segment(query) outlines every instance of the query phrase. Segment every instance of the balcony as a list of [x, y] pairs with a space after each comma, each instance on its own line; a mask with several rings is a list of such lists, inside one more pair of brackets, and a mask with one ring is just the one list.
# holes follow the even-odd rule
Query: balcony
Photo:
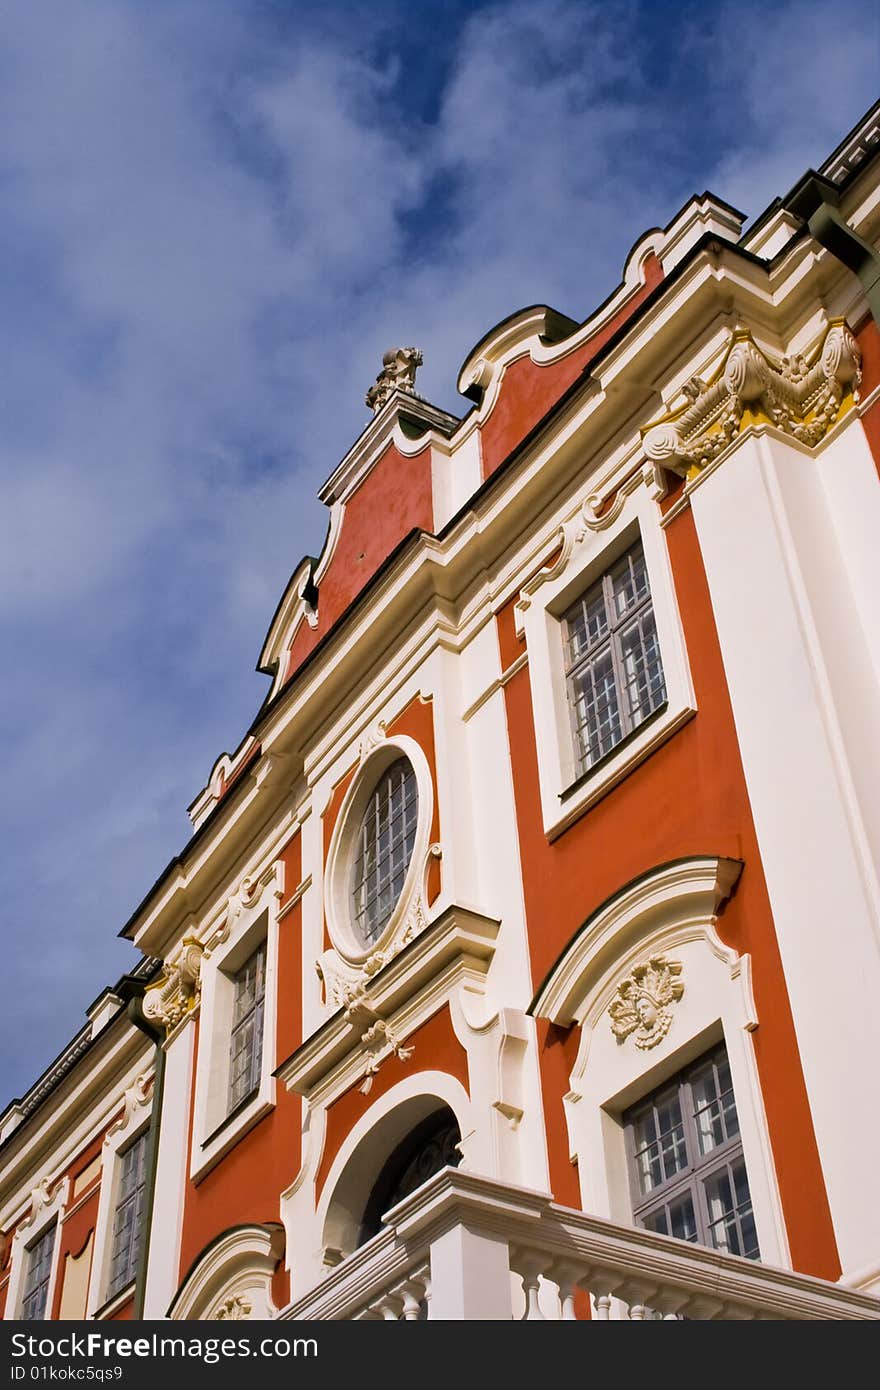
[[614, 1223], [557, 1205], [549, 1196], [447, 1167], [385, 1215], [386, 1229], [331, 1269], [319, 1285], [285, 1309], [280, 1317], [293, 1320], [572, 1320], [585, 1315], [588, 1298], [591, 1318], [599, 1320], [710, 1319], [880, 1319], [880, 1299], [832, 1283]]

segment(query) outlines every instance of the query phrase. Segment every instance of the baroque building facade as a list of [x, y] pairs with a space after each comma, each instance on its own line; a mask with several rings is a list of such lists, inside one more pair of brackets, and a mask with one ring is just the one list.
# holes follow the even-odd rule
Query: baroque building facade
[[330, 522], [322, 554], [298, 565], [272, 619], [259, 662], [270, 690], [240, 747], [220, 758], [189, 811], [194, 832], [123, 928], [141, 962], [90, 1006], [87, 1024], [44, 1076], [0, 1117], [0, 1306], [6, 1318], [357, 1319], [877, 1318], [880, 1313], [880, 1217], [871, 1199], [880, 1134], [869, 1093], [880, 1055], [880, 550], [880, 144], [876, 107], [829, 158], [746, 230], [738, 212], [707, 192], [632, 248], [619, 287], [582, 323], [542, 305], [515, 313], [488, 332], [463, 364], [457, 383], [470, 408], [459, 419], [416, 392], [417, 349], [390, 351], [366, 400], [373, 418], [321, 491]]

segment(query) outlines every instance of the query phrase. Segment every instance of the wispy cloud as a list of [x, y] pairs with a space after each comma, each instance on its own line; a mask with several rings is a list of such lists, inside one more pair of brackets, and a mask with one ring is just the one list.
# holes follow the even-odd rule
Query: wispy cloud
[[799, 0], [767, 12], [749, 1], [719, 8], [632, 0], [610, 7], [584, 0], [405, 5], [229, 3], [225, 0], [48, 0], [11, 3], [0, 20], [0, 352], [0, 499], [5, 527], [0, 559], [2, 809], [4, 994], [0, 1097], [21, 1091], [78, 1025], [84, 1004], [133, 959], [114, 932], [186, 835], [184, 809], [220, 751], [235, 744], [265, 693], [253, 665], [278, 593], [301, 554], [319, 546], [326, 522], [313, 493], [364, 424], [363, 393], [389, 343], [414, 340], [426, 351], [420, 387], [440, 404], [455, 407], [454, 376], [469, 347], [498, 317], [538, 300], [582, 316], [616, 283], [625, 252], [644, 228], [665, 221], [689, 193], [709, 187], [753, 213], [824, 155], [872, 99], [878, 52], [874, 4], [855, 0], [845, 15]]

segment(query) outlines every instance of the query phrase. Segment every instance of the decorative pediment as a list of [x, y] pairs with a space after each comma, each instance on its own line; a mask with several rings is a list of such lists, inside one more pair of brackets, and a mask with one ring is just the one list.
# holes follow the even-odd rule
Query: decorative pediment
[[808, 447], [818, 444], [848, 405], [857, 400], [861, 376], [861, 354], [849, 326], [841, 319], [833, 321], [815, 351], [808, 357], [799, 354], [774, 360], [758, 347], [748, 329], [738, 328], [733, 334], [720, 366], [708, 382], [694, 376], [683, 388], [688, 403], [643, 430], [643, 445], [649, 460], [686, 476], [694, 476], [723, 452], [744, 429], [755, 423], [771, 424]]
[[453, 904], [372, 976], [351, 987], [340, 999], [337, 1010], [275, 1073], [288, 1087], [313, 1102], [330, 1099], [357, 1083], [367, 1092], [381, 1063], [393, 1054], [406, 1061], [412, 1050], [404, 1045], [409, 1035], [447, 1000], [460, 982], [479, 992], [495, 950], [499, 921]]
[[284, 1230], [279, 1224], [241, 1225], [226, 1230], [202, 1252], [188, 1272], [166, 1315], [173, 1320], [224, 1320], [269, 1319], [277, 1313], [271, 1295], [272, 1278], [285, 1247]]

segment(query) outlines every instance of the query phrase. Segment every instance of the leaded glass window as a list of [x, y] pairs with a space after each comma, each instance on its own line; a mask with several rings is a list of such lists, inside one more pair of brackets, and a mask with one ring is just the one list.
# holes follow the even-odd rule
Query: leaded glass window
[[418, 819], [418, 788], [414, 769], [407, 757], [400, 757], [383, 773], [368, 801], [359, 829], [352, 874], [352, 917], [355, 934], [362, 945], [368, 946], [378, 939], [388, 922], [400, 897], [412, 855]]
[[262, 1069], [263, 1032], [265, 997], [265, 942], [261, 944], [233, 977], [233, 1014], [230, 1052], [229, 1111], [233, 1110], [258, 1088]]
[[757, 1260], [760, 1256], [727, 1053], [722, 1045], [638, 1103], [624, 1117], [629, 1158], [630, 1180], [636, 1224], [653, 1231]]
[[563, 619], [566, 665], [566, 680], [575, 747], [578, 776], [586, 772], [666, 703], [666, 691], [643, 546], [638, 542], [567, 611]]
[[27, 1261], [25, 1273], [21, 1316], [23, 1320], [41, 1320], [45, 1318], [49, 1284], [56, 1232], [55, 1223], [26, 1250]]
[[119, 1186], [113, 1221], [110, 1272], [107, 1294], [111, 1297], [125, 1287], [135, 1278], [141, 1242], [146, 1184], [146, 1157], [149, 1131], [143, 1131], [119, 1156]]

